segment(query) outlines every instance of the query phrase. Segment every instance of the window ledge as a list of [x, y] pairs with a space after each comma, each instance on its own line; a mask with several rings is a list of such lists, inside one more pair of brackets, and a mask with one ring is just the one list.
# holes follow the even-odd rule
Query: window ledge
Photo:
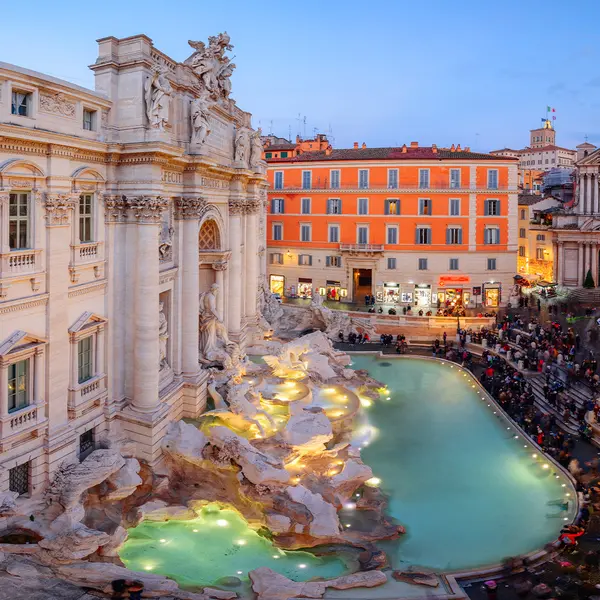
[[11, 446], [10, 441], [16, 436], [28, 433], [35, 433], [37, 429], [45, 425], [46, 421], [44, 407], [46, 402], [42, 402], [38, 404], [31, 404], [8, 414], [0, 418], [0, 451], [7, 451]]
[[91, 378], [82, 383], [78, 383], [69, 389], [68, 404], [68, 414], [71, 419], [77, 418], [96, 406], [100, 406], [103, 398], [107, 394], [106, 385], [106, 374], [102, 373]]

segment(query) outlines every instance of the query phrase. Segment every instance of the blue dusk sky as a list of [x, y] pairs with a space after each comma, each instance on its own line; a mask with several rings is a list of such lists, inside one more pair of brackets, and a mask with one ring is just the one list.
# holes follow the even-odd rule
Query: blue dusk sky
[[192, 52], [186, 40], [202, 40], [225, 29], [231, 35], [237, 68], [232, 80], [234, 97], [240, 107], [254, 114], [254, 125], [281, 136], [331, 131], [335, 147], [347, 147], [356, 141], [372, 146], [392, 146], [417, 141], [422, 145], [459, 143], [481, 152], [503, 147], [520, 148], [528, 144], [529, 129], [539, 126], [548, 104], [556, 109], [557, 144], [572, 148], [588, 135], [590, 142], [600, 145], [600, 48], [597, 31], [600, 12], [599, 0], [580, 0], [575, 4], [558, 0], [419, 0], [359, 0], [309, 0], [282, 2], [227, 0], [164, 1], [106, 0], [99, 2], [4, 2], [0, 59], [93, 88], [93, 73], [87, 68], [97, 57], [96, 38], [112, 35], [120, 38], [144, 32], [152, 38], [156, 47], [180, 62]]

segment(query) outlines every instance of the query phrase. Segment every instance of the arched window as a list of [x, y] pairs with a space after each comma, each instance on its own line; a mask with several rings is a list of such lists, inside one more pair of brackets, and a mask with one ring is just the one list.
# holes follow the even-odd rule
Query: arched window
[[219, 250], [221, 245], [219, 228], [214, 220], [207, 220], [201, 226], [199, 234], [199, 250]]

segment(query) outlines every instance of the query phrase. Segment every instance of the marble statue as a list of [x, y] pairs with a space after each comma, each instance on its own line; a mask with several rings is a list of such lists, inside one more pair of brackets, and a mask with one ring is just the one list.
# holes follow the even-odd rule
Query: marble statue
[[202, 92], [200, 96], [192, 101], [191, 106], [191, 120], [192, 130], [191, 143], [198, 146], [202, 146], [211, 131], [209, 120], [209, 105], [207, 93]]
[[208, 47], [202, 41], [188, 41], [189, 45], [196, 51], [184, 63], [189, 65], [202, 84], [204, 88], [213, 100], [227, 100], [231, 89], [230, 77], [236, 65], [232, 63], [230, 58], [225, 56], [225, 52], [233, 49], [229, 35], [225, 32], [215, 36], [210, 36]]
[[248, 129], [244, 127], [239, 127], [236, 132], [234, 143], [234, 161], [247, 167], [248, 161], [250, 147], [249, 149], [250, 142]]
[[216, 300], [219, 289], [218, 284], [214, 283], [208, 292], [201, 294], [200, 299], [200, 361], [206, 365], [219, 364], [226, 368], [231, 368], [238, 364], [240, 359], [239, 345], [230, 340], [225, 326], [218, 313]]
[[262, 131], [259, 127], [258, 130], [253, 132], [251, 136], [250, 143], [251, 144], [250, 151], [250, 159], [249, 163], [251, 168], [255, 169], [259, 168], [262, 160], [263, 147], [262, 138]]
[[172, 244], [174, 232], [173, 228], [169, 226], [160, 230], [159, 237], [159, 257], [161, 261], [166, 261], [172, 259]]
[[168, 367], [167, 356], [167, 344], [169, 336], [168, 331], [168, 322], [164, 310], [164, 302], [159, 302], [159, 330], [160, 366], [161, 370]]
[[[277, 428], [271, 416], [264, 410], [260, 406], [260, 394], [255, 394], [250, 383], [242, 381], [237, 378], [233, 378], [232, 382], [229, 386], [226, 400], [232, 413], [243, 416], [244, 420], [258, 428], [261, 437], [265, 437], [265, 431], [262, 425], [257, 418], [260, 415], [266, 418], [273, 429]], [[251, 402], [246, 396], [250, 393], [255, 399], [255, 403]]]
[[271, 292], [267, 283], [263, 281], [260, 286], [259, 306], [261, 315], [271, 327], [273, 329], [277, 329], [278, 323], [284, 313], [284, 311], [280, 303], [276, 300]]
[[146, 114], [151, 127], [163, 130], [169, 119], [169, 104], [172, 92], [172, 88], [166, 75], [166, 70], [163, 68], [157, 68], [147, 80], [145, 84], [145, 96]]

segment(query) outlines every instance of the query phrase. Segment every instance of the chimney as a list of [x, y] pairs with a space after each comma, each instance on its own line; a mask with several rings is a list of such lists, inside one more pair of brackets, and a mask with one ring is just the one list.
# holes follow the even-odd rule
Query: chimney
[[363, 148], [361, 149], [366, 149], [367, 147], [366, 143], [364, 142], [363, 142], [361, 147]]
[[417, 141], [413, 141], [410, 143], [410, 147], [413, 148], [418, 148], [419, 146]]
[[461, 148], [459, 143], [456, 148], [456, 151], [459, 152], [461, 151]]
[[455, 152], [455, 146], [453, 143], [450, 149], [451, 152]]
[[466, 152], [470, 152], [470, 147], [465, 147], [464, 151]]
[[332, 146], [330, 145], [329, 144], [325, 150], [325, 152], [326, 156], [330, 156], [332, 153]]
[[403, 153], [407, 153], [407, 147], [405, 143], [402, 147], [402, 148], [401, 152]]
[[358, 149], [359, 148], [359, 144], [358, 142], [354, 142], [353, 147], [354, 149]]
[[437, 145], [436, 144], [432, 144], [432, 151], [433, 153], [437, 153], [438, 152], [437, 147]]

